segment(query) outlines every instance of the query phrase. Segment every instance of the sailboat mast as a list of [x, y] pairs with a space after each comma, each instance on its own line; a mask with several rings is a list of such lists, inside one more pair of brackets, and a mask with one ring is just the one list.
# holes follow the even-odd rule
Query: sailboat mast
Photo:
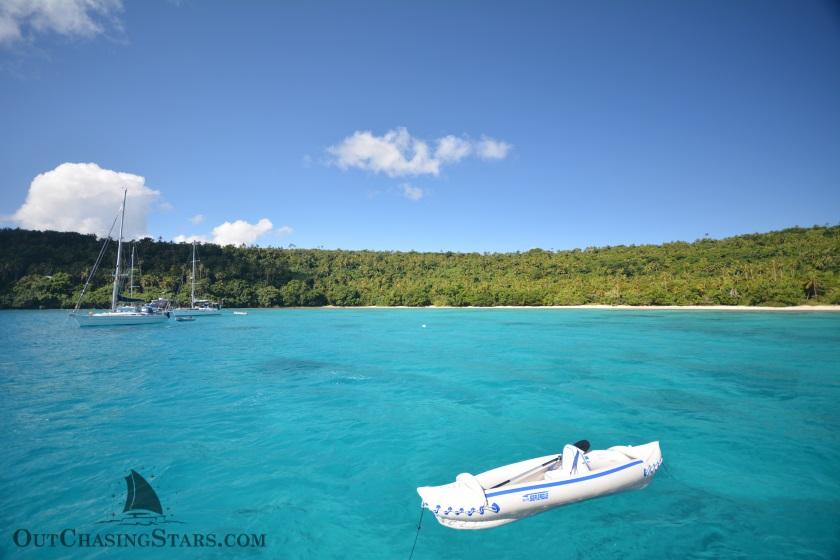
[[192, 272], [191, 295], [191, 307], [194, 308], [195, 306], [195, 282], [196, 268], [195, 251], [196, 243], [194, 239], [193, 243], [192, 260]]
[[121, 248], [123, 236], [123, 230], [127, 189], [124, 192], [124, 196], [121, 215], [118, 246], [117, 251], [116, 264], [113, 287], [112, 294], [111, 310], [116, 311], [119, 286], [119, 282], [121, 269], [120, 263], [121, 259]]
[[129, 285], [129, 297], [133, 299], [133, 289], [134, 287], [133, 282], [134, 264], [135, 250], [135, 246], [132, 241], [131, 262], [130, 274]]

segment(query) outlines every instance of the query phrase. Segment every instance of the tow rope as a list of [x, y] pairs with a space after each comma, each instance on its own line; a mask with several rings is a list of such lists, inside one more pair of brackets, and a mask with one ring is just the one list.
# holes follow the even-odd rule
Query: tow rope
[[413, 544], [409, 558], [411, 560], [413, 556], [419, 535], [421, 529], [423, 516], [426, 509], [421, 505], [421, 513], [418, 522], [417, 527], [417, 531], [415, 537], [414, 544]]

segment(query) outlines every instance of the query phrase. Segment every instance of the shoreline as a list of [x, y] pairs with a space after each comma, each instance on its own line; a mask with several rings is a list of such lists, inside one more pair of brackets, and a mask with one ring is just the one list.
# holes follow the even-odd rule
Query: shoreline
[[[553, 310], [576, 309], [615, 310], [649, 310], [686, 311], [730, 311], [769, 312], [840, 312], [840, 305], [805, 305], [782, 307], [748, 306], [735, 305], [731, 306], [723, 305], [689, 305], [685, 306], [671, 305], [658, 306], [654, 305], [643, 305], [639, 306], [623, 305], [586, 304], [584, 305], [552, 306], [424, 306], [339, 306], [330, 305], [317, 307], [292, 307], [287, 309], [475, 309], [479, 310], [506, 309], [518, 309]], [[277, 308], [255, 308], [258, 309], [283, 309], [281, 306]]]
[[[803, 305], [783, 307], [728, 305], [687, 305], [683, 306], [675, 305], [643, 305], [635, 306], [629, 305], [586, 304], [582, 305], [550, 306], [437, 306], [433, 305], [425, 306], [345, 306], [329, 305], [321, 306], [233, 307], [224, 307], [225, 310], [247, 309], [252, 310], [273, 310], [290, 309], [301, 310], [334, 309], [338, 310], [381, 309], [439, 309], [472, 310], [576, 310], [589, 309], [593, 310], [640, 311], [715, 311], [750, 312], [840, 312], [840, 305], [825, 304], [813, 305]], [[64, 311], [69, 313], [70, 309], [54, 308], [2, 308], [0, 311]], [[81, 308], [88, 311], [100, 308]]]

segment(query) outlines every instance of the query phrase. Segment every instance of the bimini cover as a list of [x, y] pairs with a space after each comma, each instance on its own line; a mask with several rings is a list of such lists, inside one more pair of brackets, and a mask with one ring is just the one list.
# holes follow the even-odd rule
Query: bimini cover
[[575, 476], [589, 471], [589, 468], [584, 458], [584, 452], [580, 449], [573, 445], [568, 444], [564, 446], [562, 457], [562, 464], [561, 462], [563, 472], [571, 476]]
[[462, 508], [466, 510], [472, 508], [477, 509], [487, 505], [484, 489], [473, 474], [463, 473], [457, 476], [455, 482], [440, 486], [417, 488], [418, 492], [425, 502], [433, 508], [439, 505], [444, 509], [451, 507], [456, 510]]

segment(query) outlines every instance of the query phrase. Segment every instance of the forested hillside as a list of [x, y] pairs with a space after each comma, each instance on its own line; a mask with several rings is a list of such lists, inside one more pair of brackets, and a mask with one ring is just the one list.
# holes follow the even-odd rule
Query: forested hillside
[[[521, 253], [486, 254], [321, 250], [200, 245], [198, 294], [223, 301], [227, 307], [401, 305], [411, 306], [444, 305], [460, 306], [614, 304], [645, 305], [793, 305], [811, 302], [840, 304], [840, 226], [790, 229], [723, 239], [636, 246], [619, 246], [552, 252], [536, 249]], [[3, 228], [0, 232], [0, 308], [45, 308], [72, 307], [103, 243], [93, 235]], [[136, 242], [136, 290], [148, 299], [164, 296], [187, 302], [191, 245], [145, 239]], [[108, 307], [116, 243], [111, 242], [83, 306]]]

